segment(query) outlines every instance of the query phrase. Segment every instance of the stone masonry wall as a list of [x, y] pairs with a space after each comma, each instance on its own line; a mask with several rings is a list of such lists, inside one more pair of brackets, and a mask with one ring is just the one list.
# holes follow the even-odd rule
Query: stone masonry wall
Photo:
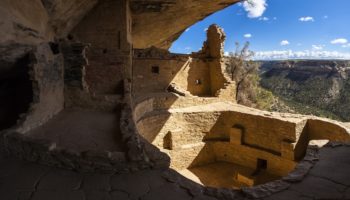
[[[134, 57], [133, 62], [133, 92], [138, 94], [139, 97], [141, 94], [165, 92], [172, 81], [181, 70], [187, 64], [188, 57], [173, 55], [169, 55], [166, 59], [158, 55], [149, 55], [146, 57]], [[138, 49], [137, 52], [141, 52]], [[135, 52], [134, 55], [138, 55]]]
[[30, 74], [32, 81], [34, 98], [33, 96], [33, 102], [29, 111], [20, 121], [18, 129], [19, 132], [24, 133], [31, 129], [41, 125], [47, 121], [52, 117], [62, 110], [64, 106], [64, 97], [63, 58], [61, 54], [57, 52], [53, 52], [49, 45], [47, 43], [43, 43], [30, 53], [30, 57], [31, 61], [30, 66], [31, 71]]
[[123, 94], [124, 90], [124, 71], [130, 68], [131, 64], [130, 55], [131, 45], [131, 34], [129, 29], [131, 25], [131, 20], [126, 16], [129, 16], [126, 1], [103, 0], [99, 2], [95, 8], [85, 17], [71, 33], [74, 37], [74, 39], [84, 43], [88, 43], [92, 45], [87, 52], [87, 57], [89, 61], [89, 64], [86, 68], [86, 81], [92, 93], [103, 94]]

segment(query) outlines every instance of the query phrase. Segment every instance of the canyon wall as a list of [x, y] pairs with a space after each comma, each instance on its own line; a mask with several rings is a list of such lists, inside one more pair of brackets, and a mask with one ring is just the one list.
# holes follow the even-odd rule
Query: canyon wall
[[305, 105], [321, 109], [333, 113], [341, 119], [346, 121], [350, 120], [350, 94], [350, 82], [349, 78], [350, 72], [350, 61], [345, 61], [310, 60], [308, 61], [277, 61], [263, 62], [261, 69], [261, 85], [265, 88], [271, 91], [276, 95], [286, 99], [301, 103]]

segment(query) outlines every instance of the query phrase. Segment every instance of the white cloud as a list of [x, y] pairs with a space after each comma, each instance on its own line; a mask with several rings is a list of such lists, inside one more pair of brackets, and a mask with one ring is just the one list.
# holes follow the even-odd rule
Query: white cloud
[[302, 46], [302, 44], [301, 43], [297, 43], [297, 46]]
[[270, 19], [267, 17], [260, 17], [259, 20], [262, 21], [268, 21]]
[[314, 20], [314, 18], [309, 16], [305, 16], [307, 17], [301, 17], [300, 16], [299, 21], [305, 22], [309, 22], [309, 21], [313, 22]]
[[252, 34], [248, 33], [243, 35], [245, 36], [243, 37], [247, 38], [251, 38], [252, 36]]
[[184, 31], [187, 32], [191, 29], [189, 28], [188, 28]]
[[294, 59], [350, 59], [350, 53], [343, 53], [335, 51], [317, 51], [311, 50], [297, 51], [287, 50], [285, 51], [264, 51], [256, 52], [255, 55], [254, 59], [257, 60], [275, 60]]
[[281, 46], [285, 46], [290, 44], [288, 40], [284, 40], [280, 42], [280, 44]]
[[322, 18], [327, 19], [329, 18], [328, 15], [326, 15]]
[[208, 28], [206, 28], [205, 27], [204, 32], [208, 31]]
[[331, 44], [344, 44], [348, 43], [348, 40], [344, 38], [337, 38], [339, 39], [335, 39], [331, 41]]
[[350, 43], [348, 43], [341, 46], [344, 48], [350, 48]]
[[277, 17], [273, 17], [273, 20], [277, 20]]
[[251, 18], [256, 18], [261, 17], [266, 9], [267, 5], [266, 0], [247, 0], [242, 3], [243, 7], [248, 13], [248, 17]]
[[318, 51], [316, 50], [322, 50], [324, 46], [325, 45], [312, 45], [312, 50]]
[[193, 48], [190, 47], [185, 47], [185, 50], [189, 50]]

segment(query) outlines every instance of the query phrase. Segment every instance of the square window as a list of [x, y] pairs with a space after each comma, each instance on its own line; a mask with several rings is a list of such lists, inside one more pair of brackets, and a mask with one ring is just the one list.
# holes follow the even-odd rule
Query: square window
[[267, 169], [267, 160], [261, 159], [258, 158], [257, 161], [257, 170], [266, 169]]
[[155, 74], [159, 74], [159, 66], [153, 66], [152, 65], [151, 72]]

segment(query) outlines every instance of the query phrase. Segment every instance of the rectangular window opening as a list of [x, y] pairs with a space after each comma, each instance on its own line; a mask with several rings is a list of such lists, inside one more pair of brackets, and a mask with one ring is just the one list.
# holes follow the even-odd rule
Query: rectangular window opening
[[153, 66], [152, 65], [151, 72], [155, 74], [159, 74], [160, 73], [159, 66]]
[[257, 170], [263, 170], [267, 169], [267, 160], [261, 159], [258, 158], [257, 161]]

